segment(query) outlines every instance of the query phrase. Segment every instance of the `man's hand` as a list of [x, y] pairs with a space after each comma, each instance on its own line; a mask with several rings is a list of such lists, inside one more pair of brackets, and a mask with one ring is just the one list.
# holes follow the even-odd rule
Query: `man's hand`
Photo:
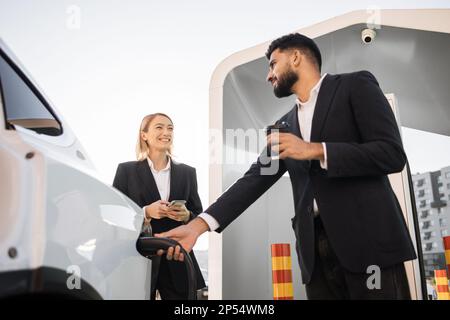
[[317, 160], [324, 161], [324, 154], [323, 147], [321, 143], [309, 143], [304, 141], [295, 135], [290, 133], [275, 133], [268, 135], [267, 142], [271, 145], [271, 149], [279, 154], [279, 158], [282, 159], [289, 158], [297, 160]]
[[[203, 219], [197, 217], [189, 223], [187, 225], [183, 225], [168, 231], [159, 234], [155, 234], [155, 237], [161, 237], [170, 238], [174, 240], [179, 242], [186, 252], [190, 252], [195, 244], [198, 237], [203, 233], [209, 230], [209, 227]], [[167, 250], [167, 260], [171, 260], [184, 261], [184, 255], [180, 251], [179, 245], [174, 248], [172, 247]], [[159, 250], [157, 254], [161, 256], [164, 254], [164, 250]]]

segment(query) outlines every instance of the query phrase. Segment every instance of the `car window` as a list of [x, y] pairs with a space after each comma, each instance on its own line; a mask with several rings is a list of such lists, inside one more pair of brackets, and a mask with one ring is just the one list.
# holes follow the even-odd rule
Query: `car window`
[[43, 99], [31, 89], [33, 87], [25, 82], [21, 76], [11, 66], [1, 54], [0, 56], [0, 82], [4, 106], [6, 114], [7, 128], [12, 129], [16, 126], [20, 126], [34, 131], [40, 134], [55, 136], [62, 134], [62, 128], [59, 122], [46, 105]]

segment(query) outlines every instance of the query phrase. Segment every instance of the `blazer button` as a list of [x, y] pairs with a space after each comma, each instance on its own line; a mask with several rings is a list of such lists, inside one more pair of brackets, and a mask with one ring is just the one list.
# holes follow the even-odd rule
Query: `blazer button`
[[312, 213], [312, 208], [313, 207], [309, 206], [307, 208], [308, 213]]

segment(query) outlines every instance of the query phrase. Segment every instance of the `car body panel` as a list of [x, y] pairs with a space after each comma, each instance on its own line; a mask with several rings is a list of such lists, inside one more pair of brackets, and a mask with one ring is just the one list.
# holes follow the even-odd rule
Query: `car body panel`
[[[140, 234], [143, 221], [143, 212], [134, 202], [114, 188], [99, 179], [92, 163], [78, 140], [59, 112], [44, 98], [63, 127], [62, 134], [57, 136], [44, 135], [16, 125], [15, 130], [6, 128], [5, 114], [1, 111], [0, 120], [0, 174], [3, 178], [0, 187], [0, 274], [29, 270], [58, 270], [67, 273], [66, 286], [69, 294], [73, 290], [81, 290], [77, 286], [77, 277], [87, 283], [104, 299], [148, 299], [150, 291], [151, 261], [139, 254], [136, 249], [136, 241]], [[0, 39], [0, 48], [22, 74], [37, 91], [42, 92], [13, 55]], [[4, 112], [4, 99], [0, 99], [1, 108]], [[34, 288], [37, 293], [40, 288]]]

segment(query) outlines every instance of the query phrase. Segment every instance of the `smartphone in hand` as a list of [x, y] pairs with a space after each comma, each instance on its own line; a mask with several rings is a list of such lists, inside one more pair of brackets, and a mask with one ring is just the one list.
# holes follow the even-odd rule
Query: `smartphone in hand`
[[184, 200], [174, 200], [170, 202], [169, 207], [177, 206], [181, 206], [186, 204], [186, 201]]

